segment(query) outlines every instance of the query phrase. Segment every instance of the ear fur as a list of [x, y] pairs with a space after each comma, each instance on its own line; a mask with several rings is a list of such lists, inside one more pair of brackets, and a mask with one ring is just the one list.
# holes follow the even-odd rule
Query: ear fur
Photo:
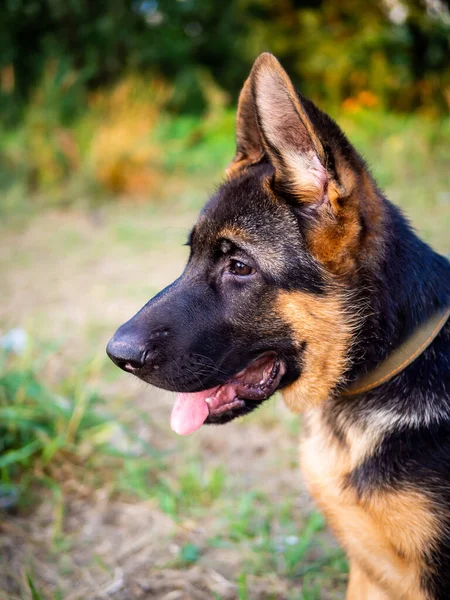
[[327, 179], [325, 153], [321, 142], [287, 74], [275, 57], [268, 53], [263, 53], [254, 63], [250, 76], [257, 120], [266, 151], [275, 169], [277, 183], [300, 200], [308, 202], [320, 202], [324, 195]]
[[240, 172], [248, 166], [257, 163], [264, 156], [264, 148], [260, 133], [255, 111], [252, 93], [250, 76], [245, 82], [240, 94], [238, 104], [236, 122], [236, 153], [234, 159], [226, 170], [226, 174], [231, 177]]

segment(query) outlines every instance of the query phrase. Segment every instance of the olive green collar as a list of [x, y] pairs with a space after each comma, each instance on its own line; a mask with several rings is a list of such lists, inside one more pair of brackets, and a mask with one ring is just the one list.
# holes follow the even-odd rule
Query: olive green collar
[[437, 312], [429, 319], [415, 330], [411, 336], [406, 340], [383, 361], [379, 365], [369, 372], [350, 384], [341, 394], [345, 396], [355, 395], [369, 391], [385, 383], [390, 380], [402, 371], [414, 361], [433, 341], [444, 326], [450, 315], [450, 308]]

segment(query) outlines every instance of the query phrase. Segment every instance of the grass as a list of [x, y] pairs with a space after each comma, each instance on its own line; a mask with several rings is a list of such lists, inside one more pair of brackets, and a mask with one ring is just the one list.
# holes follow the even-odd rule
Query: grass
[[[0, 568], [0, 580], [8, 593], [4, 598], [66, 598], [71, 580], [77, 569], [73, 561], [85, 541], [67, 526], [75, 503], [84, 503], [91, 520], [99, 509], [95, 501], [96, 490], [103, 489], [110, 504], [146, 505], [149, 514], [167, 514], [174, 531], [163, 534], [178, 540], [176, 554], [165, 558], [162, 569], [185, 571], [207, 562], [209, 556], [225, 551], [240, 557], [236, 583], [239, 597], [253, 598], [254, 584], [272, 572], [287, 598], [311, 598], [319, 582], [323, 591], [322, 571], [326, 567], [340, 586], [345, 577], [345, 567], [337, 563], [336, 549], [329, 550], [324, 535], [324, 521], [318, 513], [311, 512], [305, 522], [287, 497], [277, 505], [269, 492], [257, 488], [242, 493], [240, 479], [233, 476], [225, 463], [207, 463], [197, 448], [185, 449], [183, 455], [187, 462], [179, 463], [179, 449], [153, 445], [136, 433], [136, 422], [152, 427], [151, 419], [136, 406], [127, 417], [123, 404], [107, 403], [97, 388], [99, 381], [109, 379], [109, 368], [98, 358], [70, 367], [60, 365], [60, 349], [30, 343], [18, 355], [12, 350], [3, 350], [0, 356], [0, 430], [1, 434], [0, 491], [6, 533], [11, 522], [25, 532], [30, 521], [39, 528], [43, 526], [36, 514], [36, 503], [50, 508], [50, 519], [45, 525], [49, 537], [41, 552], [40, 559], [47, 563], [53, 562], [58, 578], [68, 584], [48, 585], [33, 557], [34, 543], [26, 543], [17, 574], [4, 581], [6, 574]], [[89, 561], [101, 566], [102, 577], [111, 577], [114, 572], [109, 557], [93, 553]], [[259, 417], [263, 431], [273, 428], [274, 409], [269, 407]], [[203, 521], [206, 529], [199, 535], [192, 535]], [[300, 585], [305, 587], [300, 596], [291, 590]], [[91, 572], [93, 567], [84, 566], [85, 572]], [[278, 591], [267, 597], [279, 598]]]
[[34, 495], [36, 490], [44, 486], [49, 488], [58, 502], [66, 495], [88, 496], [96, 486], [105, 484], [114, 470], [117, 476], [124, 472], [142, 456], [146, 456], [146, 472], [159, 468], [158, 455], [150, 446], [136, 437], [124, 420], [120, 421], [105, 405], [104, 400], [92, 383], [100, 376], [102, 359], [95, 359], [59, 374], [56, 378], [52, 372], [55, 368], [56, 350], [39, 346], [39, 353], [29, 345], [19, 356], [13, 351], [4, 350], [0, 352], [0, 490], [3, 508], [25, 507], [35, 501]]
[[[232, 155], [234, 114], [218, 106], [200, 123], [188, 117], [170, 118], [162, 112], [152, 125], [148, 143], [159, 152], [157, 181], [164, 182], [165, 193], [150, 185], [151, 202], [143, 204], [139, 195], [115, 203], [108, 187], [101, 191], [93, 180], [93, 126], [101, 120], [116, 136], [120, 134], [106, 117], [120, 99], [100, 99], [86, 122], [74, 124], [72, 133], [79, 142], [87, 163], [75, 176], [79, 183], [59, 180], [50, 193], [50, 201], [63, 210], [49, 209], [40, 189], [37, 196], [27, 197], [26, 180], [16, 169], [24, 158], [20, 132], [2, 141], [2, 148], [14, 163], [0, 226], [0, 277], [3, 283], [0, 308], [0, 338], [12, 328], [24, 328], [30, 344], [22, 353], [0, 351], [0, 504], [4, 510], [0, 523], [0, 600], [103, 598], [133, 600], [144, 596], [160, 599], [176, 591], [187, 595], [219, 599], [342, 600], [348, 564], [302, 489], [297, 472], [297, 441], [302, 424], [276, 399], [246, 419], [220, 429], [204, 428], [191, 438], [176, 438], [168, 428], [171, 400], [122, 374], [104, 359], [104, 345], [115, 328], [180, 273], [186, 258], [185, 237], [209, 190]], [[443, 252], [450, 251], [449, 119], [436, 123], [420, 116], [402, 117], [362, 110], [334, 115], [369, 162], [386, 194], [406, 210], [419, 232]]]

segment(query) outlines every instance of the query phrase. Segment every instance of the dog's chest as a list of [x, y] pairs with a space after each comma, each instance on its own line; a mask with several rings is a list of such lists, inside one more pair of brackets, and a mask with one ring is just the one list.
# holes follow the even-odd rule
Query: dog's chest
[[377, 441], [365, 432], [352, 431], [344, 444], [337, 441], [325, 424], [321, 408], [310, 411], [306, 416], [305, 434], [302, 440], [300, 456], [303, 473], [308, 489], [323, 512], [335, 534], [347, 552], [351, 562], [355, 561], [366, 574], [397, 600], [421, 600], [427, 598], [420, 589], [420, 580], [424, 567], [421, 553], [432, 544], [437, 525], [425, 497], [419, 493], [404, 490], [374, 491], [361, 497], [348, 485], [348, 475], [373, 448]]

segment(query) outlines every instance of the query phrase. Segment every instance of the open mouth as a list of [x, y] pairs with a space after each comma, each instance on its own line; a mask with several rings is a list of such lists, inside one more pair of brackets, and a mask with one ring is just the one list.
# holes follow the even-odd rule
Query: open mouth
[[192, 393], [179, 393], [171, 414], [171, 428], [180, 435], [187, 435], [200, 428], [203, 423], [221, 423], [249, 411], [268, 398], [276, 391], [286, 370], [284, 363], [280, 360], [274, 352], [268, 352], [260, 356], [252, 362], [244, 369], [224, 383], [208, 390]]

